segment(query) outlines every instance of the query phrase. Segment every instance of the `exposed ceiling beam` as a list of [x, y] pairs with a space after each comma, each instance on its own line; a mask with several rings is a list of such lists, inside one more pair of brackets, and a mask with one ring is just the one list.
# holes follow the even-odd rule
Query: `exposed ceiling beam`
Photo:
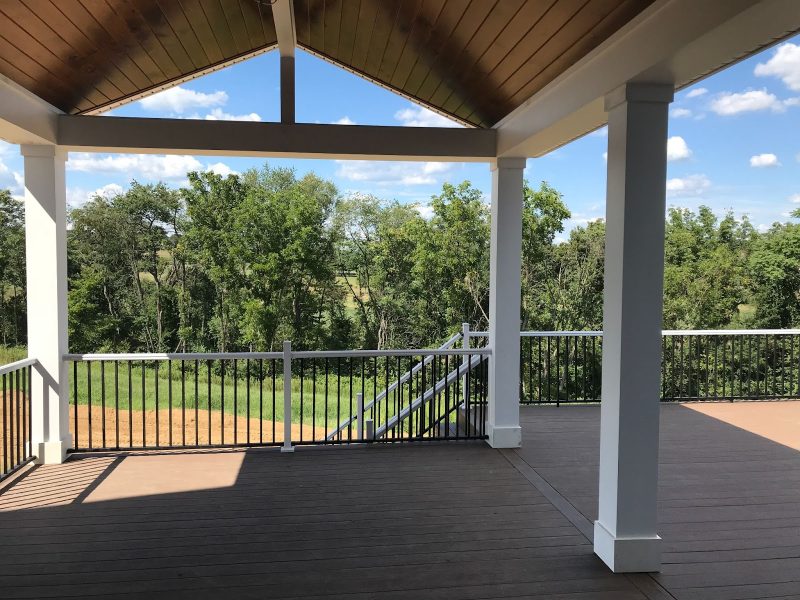
[[50, 144], [55, 143], [57, 135], [57, 118], [62, 112], [10, 80], [0, 74], [0, 139], [17, 144]]
[[281, 108], [281, 122], [286, 124], [295, 122], [295, 50], [297, 43], [293, 4], [292, 0], [274, 0], [271, 5], [273, 13], [273, 19], [275, 26], [280, 56], [280, 86]]
[[423, 128], [388, 126], [362, 126], [167, 119], [62, 115], [58, 119], [58, 144], [69, 151], [254, 156], [332, 159], [409, 160], [488, 162], [496, 156], [496, 131], [491, 129]]
[[497, 124], [499, 156], [541, 156], [605, 124], [608, 120], [602, 100], [606, 94], [629, 80], [671, 84], [677, 89], [687, 86], [800, 30], [800, 11], [795, 0], [659, 0], [554, 81]]
[[279, 51], [281, 56], [294, 56], [297, 43], [296, 31], [293, 6], [292, 0], [275, 0], [271, 5], [277, 38]]

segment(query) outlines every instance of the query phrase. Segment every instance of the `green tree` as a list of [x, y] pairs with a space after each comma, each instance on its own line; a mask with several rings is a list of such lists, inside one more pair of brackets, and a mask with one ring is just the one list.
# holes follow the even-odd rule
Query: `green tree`
[[24, 344], [26, 340], [26, 321], [25, 288], [26, 277], [25, 268], [25, 249], [24, 208], [22, 203], [13, 197], [8, 190], [0, 190], [0, 313], [3, 317], [0, 321], [0, 341], [4, 345], [15, 345]]
[[[762, 327], [784, 328], [800, 326], [800, 223], [777, 223], [755, 241], [749, 264], [750, 273], [753, 280], [753, 294], [757, 304], [756, 317], [756, 325]], [[793, 219], [800, 219], [800, 208], [792, 213]]]

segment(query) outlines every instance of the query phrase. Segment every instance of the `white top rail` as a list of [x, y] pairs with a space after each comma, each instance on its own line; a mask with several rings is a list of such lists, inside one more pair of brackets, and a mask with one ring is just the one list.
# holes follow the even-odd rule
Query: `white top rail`
[[79, 362], [96, 361], [155, 361], [178, 360], [224, 360], [233, 359], [244, 360], [249, 359], [260, 360], [283, 359], [283, 352], [243, 352], [223, 353], [215, 352], [213, 353], [112, 353], [64, 354], [64, 360]]
[[487, 355], [491, 354], [490, 348], [477, 348], [471, 349], [451, 348], [449, 349], [407, 349], [385, 350], [360, 350], [338, 351], [301, 351], [292, 353], [292, 358], [310, 358], [365, 357], [385, 357], [408, 356], [446, 356]]
[[[156, 361], [179, 360], [263, 360], [282, 359], [285, 355], [281, 352], [234, 352], [230, 353], [113, 353], [66, 354], [63, 356], [64, 360], [77, 362], [100, 361]], [[339, 358], [372, 357], [415, 356], [469, 355], [491, 354], [490, 350], [486, 348], [464, 349], [451, 348], [447, 349], [411, 349], [377, 350], [291, 351], [291, 359], [308, 358]]]
[[35, 366], [38, 362], [38, 360], [34, 358], [28, 358], [20, 360], [1, 366], [0, 367], [0, 376], [31, 366]]
[[[705, 336], [714, 335], [725, 336], [748, 335], [800, 335], [800, 329], [731, 329], [727, 330], [662, 330], [662, 336]], [[598, 331], [523, 331], [519, 333], [523, 337], [588, 337], [603, 336], [603, 330]], [[470, 337], [488, 337], [488, 332], [470, 332]]]

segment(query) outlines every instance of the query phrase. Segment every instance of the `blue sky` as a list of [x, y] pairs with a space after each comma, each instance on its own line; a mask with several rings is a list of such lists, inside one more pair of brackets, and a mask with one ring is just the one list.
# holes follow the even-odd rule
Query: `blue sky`
[[[787, 220], [792, 209], [800, 208], [800, 71], [800, 35], [709, 78], [680, 93], [671, 107], [667, 205], [693, 208], [706, 204], [720, 214], [731, 208], [737, 215], [746, 214], [762, 230], [774, 222]], [[130, 116], [245, 119], [271, 121], [279, 120], [278, 53], [274, 51], [112, 111], [115, 116]], [[447, 124], [447, 120], [379, 87], [301, 51], [297, 58], [297, 120], [305, 122], [422, 126]], [[294, 167], [300, 176], [309, 170], [334, 181], [343, 194], [362, 192], [419, 205], [422, 210], [444, 181], [458, 182], [468, 179], [488, 196], [491, 175], [486, 164], [412, 163], [375, 163], [367, 161], [291, 160], [270, 159], [269, 165]], [[185, 181], [185, 171], [212, 169], [223, 174], [262, 165], [264, 160], [211, 157], [72, 154], [67, 167], [68, 203], [79, 205], [93, 194], [121, 191], [134, 179], [142, 183], [163, 180], [176, 187]], [[561, 192], [573, 215], [567, 229], [604, 215], [606, 135], [602, 129], [541, 158], [529, 160], [526, 175], [532, 184], [545, 180]], [[15, 195], [21, 194], [22, 161], [16, 148], [0, 141], [0, 187], [9, 187]]]

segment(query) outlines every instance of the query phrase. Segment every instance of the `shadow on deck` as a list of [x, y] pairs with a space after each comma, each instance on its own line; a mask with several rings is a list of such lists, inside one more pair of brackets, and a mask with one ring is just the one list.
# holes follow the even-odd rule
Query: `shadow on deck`
[[799, 452], [681, 405], [662, 407], [661, 498], [660, 512], [666, 553], [663, 572], [657, 575], [615, 576], [593, 554], [589, 539], [595, 509], [599, 411], [598, 407], [524, 407], [524, 447], [518, 451], [494, 451], [480, 442], [360, 448], [302, 448], [288, 456], [271, 449], [75, 457], [64, 465], [34, 468], [8, 485], [0, 497], [0, 598], [94, 597], [201, 598], [528, 598], [621, 600], [670, 597], [715, 599], [791, 597], [800, 590], [800, 456]]

